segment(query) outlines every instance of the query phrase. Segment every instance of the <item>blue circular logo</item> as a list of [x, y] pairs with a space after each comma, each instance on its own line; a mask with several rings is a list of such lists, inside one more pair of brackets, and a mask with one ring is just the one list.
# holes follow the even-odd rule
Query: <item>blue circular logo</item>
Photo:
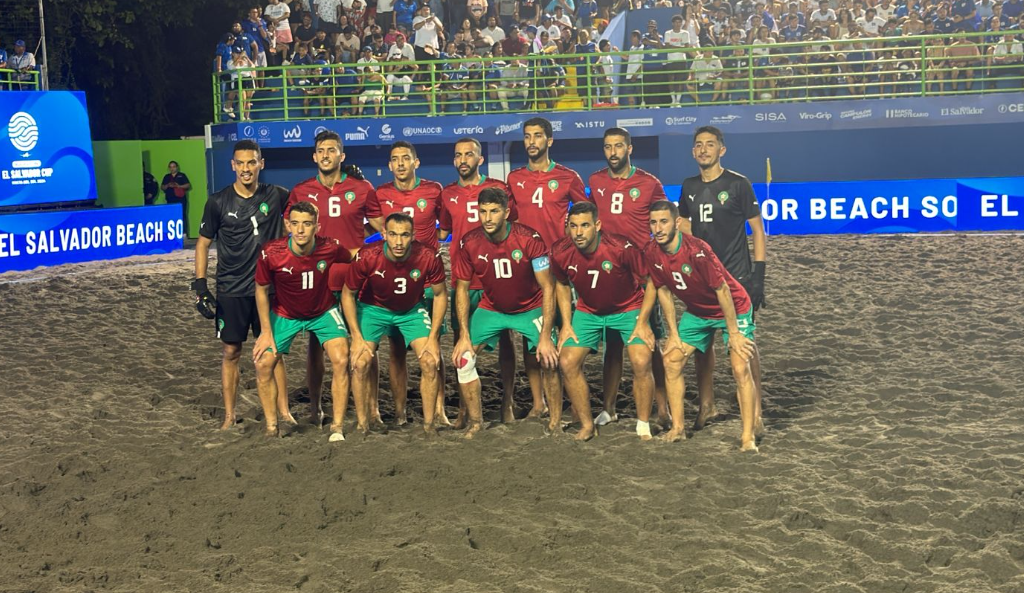
[[37, 123], [31, 115], [25, 112], [17, 112], [11, 118], [8, 125], [8, 132], [10, 140], [15, 148], [20, 151], [30, 151], [37, 145], [39, 133]]

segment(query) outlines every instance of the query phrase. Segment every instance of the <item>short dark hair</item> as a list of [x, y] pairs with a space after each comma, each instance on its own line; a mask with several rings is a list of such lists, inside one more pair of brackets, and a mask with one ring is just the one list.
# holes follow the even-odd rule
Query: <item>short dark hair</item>
[[680, 23], [683, 19], [682, 15], [677, 15], [679, 14], [675, 15], [671, 18], [672, 23], [673, 22], [680, 21]]
[[174, 165], [180, 168], [180, 166], [178, 162], [174, 160], [170, 160], [168, 164], [168, 167], [173, 164]]
[[395, 149], [402, 148], [408, 149], [411, 152], [413, 159], [418, 159], [417, 152], [415, 146], [411, 143], [407, 141], [401, 140], [403, 141], [397, 141], [392, 144], [389, 151], [389, 156]]
[[413, 227], [414, 223], [413, 218], [409, 215], [403, 212], [395, 212], [386, 217], [384, 224], [385, 229], [388, 223], [395, 222], [403, 224], [408, 224]]
[[668, 210], [674, 220], [680, 216], [677, 204], [668, 200], [657, 200], [650, 205], [649, 212], [661, 211]]
[[258, 143], [251, 139], [243, 139], [235, 144], [233, 148], [233, 153], [236, 153], [240, 151], [247, 151], [249, 150], [257, 152], [257, 156], [261, 158], [261, 150]]
[[609, 136], [620, 136], [624, 138], [627, 146], [631, 145], [631, 136], [629, 132], [624, 128], [620, 127], [613, 127], [605, 130], [603, 137], [606, 141]]
[[299, 201], [292, 205], [289, 211], [289, 215], [294, 212], [309, 214], [313, 216], [314, 220], [318, 220], [319, 211], [316, 205], [311, 202]]
[[553, 130], [550, 121], [542, 117], [533, 117], [524, 122], [523, 126], [524, 132], [526, 127], [534, 126], [543, 128], [546, 138], [553, 138]]
[[714, 135], [720, 144], [724, 145], [724, 136], [721, 130], [717, 127], [708, 125], [709, 126], [702, 126], [697, 129], [694, 134], [694, 140], [695, 142], [698, 135], [706, 133]]
[[590, 214], [595, 222], [599, 219], [599, 211], [597, 207], [593, 202], [587, 201], [581, 201], [573, 204], [569, 211], [568, 216], [570, 217], [577, 215]]
[[504, 209], [508, 209], [508, 196], [503, 189], [496, 187], [491, 187], [480, 192], [478, 199], [478, 205], [491, 204], [496, 204], [500, 206]]
[[471, 143], [475, 144], [478, 152], [482, 154], [482, 146], [480, 142], [475, 138], [466, 136], [468, 137], [463, 137], [456, 140], [455, 144], [466, 143]]
[[343, 143], [339, 134], [331, 130], [323, 130], [314, 137], [314, 148], [318, 147], [323, 142], [332, 140], [336, 141], [342, 150], [344, 149]]

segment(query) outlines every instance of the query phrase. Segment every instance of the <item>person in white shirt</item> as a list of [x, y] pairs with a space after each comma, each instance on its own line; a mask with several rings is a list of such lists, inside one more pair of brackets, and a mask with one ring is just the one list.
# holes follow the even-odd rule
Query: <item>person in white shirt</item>
[[[670, 84], [671, 102], [671, 107], [677, 107], [681, 105], [687, 68], [687, 53], [680, 51], [672, 51], [667, 54], [667, 61], [665, 67]], [[693, 47], [693, 41], [689, 32], [683, 28], [683, 17], [675, 14], [672, 18], [672, 29], [667, 30], [663, 37], [663, 47], [670, 48], [682, 48]]]
[[878, 35], [879, 29], [888, 21], [878, 16], [875, 8], [868, 8], [865, 12], [864, 16], [856, 19], [855, 21], [862, 31], [868, 36], [874, 37]]
[[553, 23], [552, 17], [546, 13], [542, 18], [541, 24], [538, 28], [538, 38], [541, 32], [546, 31], [548, 34], [549, 39], [559, 39], [561, 35], [561, 29]]
[[895, 13], [895, 6], [891, 4], [890, 0], [883, 0], [874, 7], [874, 8], [878, 17], [886, 21]]
[[[395, 42], [389, 49], [386, 60], [390, 61], [415, 61], [415, 52], [412, 46], [406, 42], [404, 34], [398, 33], [395, 37]], [[415, 66], [410, 67], [415, 68]]]
[[565, 11], [564, 7], [559, 3], [555, 8], [553, 19], [555, 25], [561, 28], [565, 28], [572, 29], [573, 25], [572, 19]]
[[[414, 43], [417, 60], [429, 59], [437, 55], [441, 40], [444, 33], [444, 28], [440, 20], [432, 14], [428, 3], [420, 8], [419, 15], [413, 19], [413, 29], [415, 33]], [[425, 49], [432, 48], [432, 55]]]
[[513, 59], [507, 68], [501, 70], [500, 85], [496, 92], [503, 110], [509, 111], [509, 98], [515, 99], [520, 98], [525, 100], [528, 94], [529, 81], [528, 77], [529, 73], [525, 65], [519, 59]]
[[694, 79], [696, 83], [696, 91], [691, 93], [695, 102], [713, 102], [717, 100], [722, 87], [721, 77], [723, 69], [721, 61], [716, 57], [712, 48], [704, 48], [703, 56], [699, 57], [692, 62], [692, 68]]
[[360, 73], [369, 72], [380, 72], [380, 63], [373, 55], [371, 46], [367, 46], [362, 49], [361, 57], [357, 61], [356, 71]]
[[819, 4], [819, 8], [812, 12], [809, 18], [810, 22], [810, 30], [816, 27], [820, 27], [828, 32], [829, 36], [835, 36], [837, 32], [831, 28], [838, 22], [836, 13], [833, 9], [829, 7], [829, 0], [820, 0]]
[[1024, 44], [1014, 38], [1014, 31], [1006, 31], [1002, 40], [993, 46], [989, 60], [990, 67], [992, 67], [991, 76], [996, 77], [1018, 77], [1020, 72], [1020, 66], [1024, 60]]
[[291, 28], [289, 21], [290, 9], [286, 3], [279, 0], [270, 0], [264, 11], [264, 16], [271, 28], [275, 43], [272, 44], [272, 50], [275, 55], [274, 64], [280, 64], [283, 60], [288, 58], [290, 46], [288, 45], [293, 41]]
[[[620, 96], [624, 98], [627, 105], [634, 106], [640, 105], [642, 101], [642, 74], [643, 55], [638, 53], [629, 55], [626, 71], [626, 85], [621, 89]], [[635, 29], [631, 34], [631, 43], [630, 52], [639, 52], [645, 49], [641, 39], [641, 32]]]
[[501, 27], [497, 26], [497, 22], [496, 17], [492, 16], [487, 19], [487, 27], [481, 30], [483, 35], [491, 38], [494, 43], [499, 43], [506, 38], [505, 32]]

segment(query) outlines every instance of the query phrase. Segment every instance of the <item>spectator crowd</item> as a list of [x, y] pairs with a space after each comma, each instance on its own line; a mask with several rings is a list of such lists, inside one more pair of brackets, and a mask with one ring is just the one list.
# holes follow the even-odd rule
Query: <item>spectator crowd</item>
[[[306, 66], [287, 70], [282, 82], [302, 99], [304, 115], [359, 115], [410, 100], [429, 103], [430, 112], [515, 109], [510, 103], [531, 104], [534, 109], [553, 108], [566, 95], [567, 68], [578, 89], [577, 106], [643, 105], [653, 107], [732, 100], [738, 93], [764, 100], [794, 100], [836, 96], [894, 96], [925, 85], [933, 92], [976, 90], [976, 85], [995, 86], [997, 78], [1019, 79], [1024, 58], [1024, 0], [706, 0], [374, 0], [270, 0], [266, 7], [252, 7], [218, 43], [212, 67], [221, 79], [224, 117], [246, 119], [254, 91], [264, 86], [262, 66]], [[600, 37], [617, 12], [659, 7], [678, 8], [668, 28], [651, 19], [646, 30], [630, 31], [623, 49]], [[940, 35], [923, 43], [909, 36]], [[956, 33], [988, 33], [964, 38]]]
[[39, 80], [36, 60], [33, 52], [28, 51], [25, 40], [18, 39], [14, 43], [12, 51], [8, 52], [6, 44], [0, 43], [0, 90], [34, 90]]

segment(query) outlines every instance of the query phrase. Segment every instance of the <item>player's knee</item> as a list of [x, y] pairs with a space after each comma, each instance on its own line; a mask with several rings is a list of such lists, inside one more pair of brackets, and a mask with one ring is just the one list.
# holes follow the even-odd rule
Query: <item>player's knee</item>
[[668, 373], [680, 373], [682, 370], [687, 360], [688, 356], [679, 350], [675, 349], [666, 354], [663, 358], [665, 370]]
[[559, 362], [559, 366], [562, 372], [567, 376], [574, 376], [580, 372], [583, 364], [583, 358], [569, 353], [563, 349], [563, 353], [560, 357]]
[[750, 370], [749, 361], [733, 359], [732, 362], [732, 369], [734, 377], [738, 384], [741, 384], [753, 378]]
[[239, 343], [224, 343], [222, 349], [222, 356], [224, 361], [231, 362], [238, 362], [241, 356], [242, 350], [242, 345]]
[[354, 373], [363, 376], [368, 375], [371, 367], [371, 364], [374, 359], [372, 356], [364, 354], [352, 362], [352, 369]]
[[330, 359], [334, 375], [337, 376], [341, 373], [348, 373], [349, 357], [347, 352], [336, 352]]
[[466, 384], [471, 383], [479, 379], [479, 376], [476, 367], [476, 355], [473, 353], [466, 353], [463, 357], [457, 370], [458, 382], [461, 384]]
[[273, 352], [268, 350], [255, 362], [255, 367], [257, 375], [260, 380], [268, 380], [272, 378], [274, 369], [277, 363], [277, 357]]
[[429, 379], [433, 380], [437, 375], [437, 362], [431, 354], [426, 354], [420, 360], [420, 365], [421, 379]]
[[649, 353], [635, 353], [631, 352], [629, 356], [631, 366], [633, 370], [634, 374], [643, 373], [645, 374], [651, 372], [652, 360]]

